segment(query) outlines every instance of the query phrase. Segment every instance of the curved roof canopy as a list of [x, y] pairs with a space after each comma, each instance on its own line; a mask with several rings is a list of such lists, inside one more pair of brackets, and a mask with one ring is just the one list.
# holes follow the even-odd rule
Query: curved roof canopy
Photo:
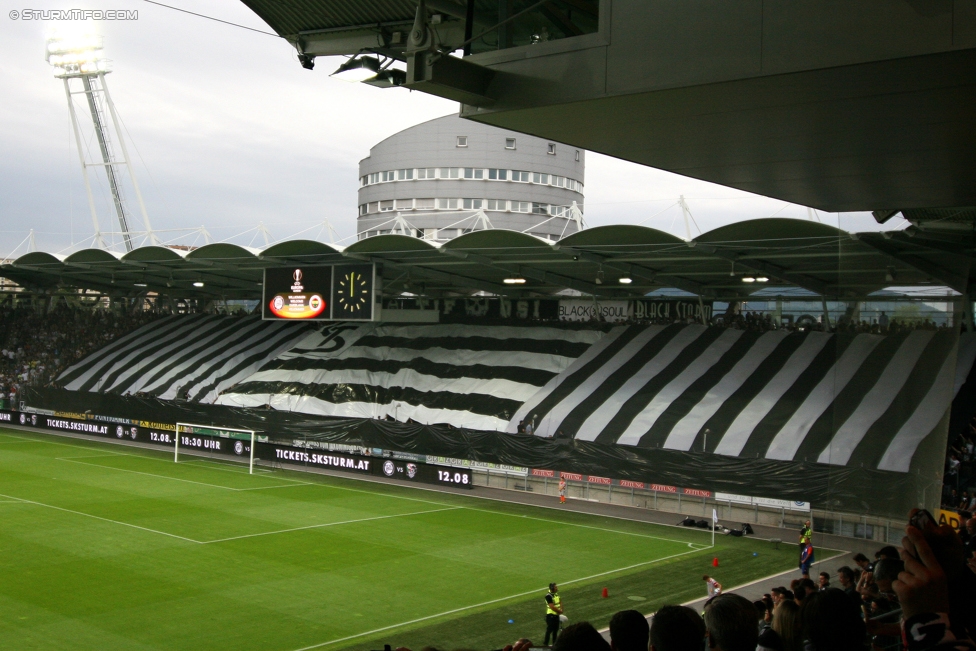
[[741, 299], [765, 288], [796, 288], [837, 299], [859, 299], [888, 286], [946, 286], [965, 293], [973, 277], [973, 241], [962, 235], [943, 240], [914, 230], [883, 233], [852, 233], [805, 220], [766, 218], [735, 223], [704, 233], [689, 242], [655, 229], [633, 225], [600, 226], [576, 233], [554, 243], [523, 233], [501, 229], [474, 231], [442, 244], [393, 233], [364, 239], [344, 248], [308, 240], [285, 241], [258, 250], [227, 243], [210, 244], [190, 251], [159, 246], [140, 247], [124, 255], [97, 249], [80, 250], [66, 257], [35, 251], [0, 266], [0, 274], [29, 289], [42, 292], [92, 290], [109, 295], [135, 295], [149, 291], [178, 298], [260, 299], [264, 268], [322, 264], [376, 263], [384, 294], [392, 297], [408, 291], [433, 297], [464, 295], [483, 292], [520, 298], [580, 293], [610, 298], [638, 297], [665, 288], [675, 288], [711, 299]]

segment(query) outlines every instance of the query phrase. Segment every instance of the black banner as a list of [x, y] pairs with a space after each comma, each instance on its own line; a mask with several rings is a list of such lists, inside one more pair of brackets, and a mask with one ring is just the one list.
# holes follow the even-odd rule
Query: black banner
[[[437, 466], [417, 461], [406, 461], [385, 456], [369, 456], [332, 450], [315, 441], [295, 441], [305, 444], [300, 446], [261, 441], [255, 443], [255, 462], [304, 466], [311, 468], [324, 468], [415, 482], [473, 488], [473, 481], [470, 469]], [[117, 421], [126, 420], [127, 424], [91, 419], [83, 419], [36, 413], [0, 411], [0, 424], [6, 423], [117, 439], [126, 442], [149, 443], [173, 449], [178, 436], [173, 425], [158, 427], [143, 427], [132, 423], [141, 421], [113, 418]], [[178, 433], [180, 454], [196, 451], [233, 456], [246, 463], [250, 456], [250, 441], [228, 436], [209, 436], [198, 431]]]
[[37, 409], [111, 414], [114, 419], [139, 422], [190, 422], [256, 430], [274, 442], [293, 446], [296, 441], [340, 444], [532, 468], [549, 469], [640, 482], [648, 482], [705, 490], [814, 503], [819, 508], [900, 518], [924, 500], [923, 492], [941, 489], [940, 477], [856, 467], [837, 467], [810, 461], [783, 461], [760, 458], [751, 459], [698, 452], [628, 446], [464, 429], [441, 425], [425, 425], [362, 419], [330, 417], [263, 409], [250, 409], [105, 394], [82, 393], [56, 389], [26, 388], [23, 403]]

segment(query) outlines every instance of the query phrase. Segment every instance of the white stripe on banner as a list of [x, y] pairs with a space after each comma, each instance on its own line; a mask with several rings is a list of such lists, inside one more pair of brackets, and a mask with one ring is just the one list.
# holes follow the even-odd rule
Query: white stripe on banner
[[[69, 371], [77, 367], [82, 367], [92, 364], [85, 371], [71, 382], [64, 387], [69, 390], [78, 390], [91, 379], [97, 375], [103, 375], [107, 372], [106, 367], [108, 360], [113, 359], [124, 351], [144, 346], [148, 343], [157, 341], [159, 337], [159, 330], [174, 325], [170, 319], [165, 319], [160, 322], [154, 322], [137, 330], [132, 341], [125, 346], [113, 347], [113, 352], [103, 357], [101, 349], [72, 367]], [[187, 323], [195, 324], [204, 321], [206, 317], [197, 318], [187, 317]], [[182, 332], [186, 327], [179, 323], [174, 329], [175, 332]], [[88, 362], [92, 357], [97, 359], [94, 363]]]
[[616, 354], [548, 412], [537, 426], [535, 431], [536, 435], [544, 437], [552, 437], [558, 430], [560, 424], [573, 409], [600, 386], [611, 375], [628, 361], [655, 336], [664, 330], [665, 326], [650, 326], [637, 335], [620, 350]]
[[[627, 330], [627, 326], [619, 326], [613, 328], [604, 336], [593, 344], [578, 358], [571, 363], [564, 371], [550, 379], [545, 385], [525, 401], [515, 414], [506, 428], [507, 433], [517, 433], [518, 423], [528, 417], [535, 408], [568, 378], [572, 376], [599, 355], [623, 333]], [[536, 430], [535, 434], [540, 435]]]
[[909, 471], [911, 461], [919, 444], [928, 434], [932, 432], [945, 415], [951, 403], [949, 392], [953, 382], [955, 373], [958, 347], [958, 343], [945, 359], [940, 371], [928, 392], [917, 408], [895, 435], [878, 464], [878, 469], [905, 472]]
[[678, 421], [666, 439], [664, 447], [672, 449], [689, 450], [699, 432], [705, 424], [720, 408], [724, 403], [751, 375], [756, 369], [776, 348], [789, 333], [785, 330], [776, 330], [762, 334], [746, 353], [724, 377], [706, 393], [696, 406], [682, 419]]
[[[676, 377], [657, 394], [632, 422], [618, 443], [636, 445], [640, 440], [654, 425], [667, 408], [676, 400], [696, 381], [721, 359], [739, 338], [744, 331], [727, 328], [718, 338]], [[633, 430], [634, 434], [629, 434]]]
[[[292, 347], [298, 330], [287, 327], [292, 324], [281, 324], [278, 332], [258, 350], [250, 346], [250, 339], [225, 352], [219, 359], [213, 361], [206, 374], [193, 377], [190, 384], [184, 384], [183, 389], [189, 389], [191, 396], [203, 403], [212, 403], [220, 392], [249, 376], [268, 361], [275, 358], [277, 354]], [[226, 375], [243, 361], [261, 352], [262, 357], [233, 375]], [[175, 384], [159, 397], [165, 399], [174, 399], [179, 389]], [[196, 392], [210, 384], [215, 385], [205, 396], [195, 397]], [[260, 336], [271, 335], [269, 331], [263, 331]], [[303, 340], [305, 335], [297, 335]]]
[[[705, 325], [690, 325], [683, 328], [652, 358], [586, 418], [576, 435], [577, 439], [591, 441], [595, 439], [625, 403], [637, 393], [644, 385], [661, 372], [688, 346], [706, 331]], [[634, 435], [631, 428], [628, 428], [616, 443], [632, 445], [631, 439]]]
[[274, 409], [321, 415], [357, 418], [384, 419], [389, 416], [404, 422], [409, 419], [425, 424], [449, 423], [453, 426], [488, 431], [503, 431], [507, 424], [507, 420], [460, 410], [438, 409], [396, 401], [385, 404], [357, 402], [332, 403], [314, 397], [285, 394], [226, 394], [219, 397], [217, 404], [244, 407], [262, 407], [269, 404]]
[[[256, 320], [250, 323], [244, 321], [239, 328], [232, 328], [229, 332], [226, 328], [202, 338], [191, 346], [186, 343], [186, 337], [181, 337], [179, 341], [170, 346], [142, 359], [139, 364], [133, 366], [120, 376], [112, 386], [102, 389], [109, 392], [114, 389], [136, 391], [150, 391], [171, 381], [178, 375], [186, 376], [188, 371], [197, 370], [199, 357], [205, 356], [212, 348], [218, 347], [228, 339], [242, 336], [252, 331], [263, 332], [264, 322]], [[172, 358], [185, 356], [191, 354], [188, 359], [177, 365], [144, 389], [144, 385], [155, 372], [157, 366], [165, 366]], [[227, 321], [222, 321], [218, 325], [226, 325]]]
[[953, 391], [953, 397], [957, 394], [966, 381], [976, 359], [976, 333], [968, 332], [960, 334], [958, 345], [959, 352]]
[[889, 407], [908, 378], [922, 354], [926, 346], [934, 335], [934, 331], [916, 330], [909, 335], [892, 357], [874, 386], [864, 397], [856, 409], [837, 431], [828, 445], [818, 457], [818, 462], [836, 465], [846, 465], [851, 455], [871, 426]]
[[810, 332], [782, 367], [738, 415], [726, 431], [713, 452], [738, 457], [754, 429], [771, 410], [787, 391], [807, 369], [833, 335], [820, 332]]
[[270, 371], [257, 373], [248, 378], [247, 382], [279, 382], [288, 384], [290, 393], [304, 386], [301, 392], [305, 392], [309, 386], [342, 384], [358, 384], [368, 386], [388, 388], [393, 387], [409, 387], [422, 392], [448, 392], [460, 396], [468, 394], [482, 394], [520, 402], [525, 396], [537, 391], [537, 386], [499, 378], [489, 379], [463, 377], [457, 378], [442, 378], [421, 373], [414, 370], [405, 368], [392, 373], [359, 369], [347, 369], [339, 371], [324, 371], [312, 369], [301, 371]]
[[[160, 340], [154, 339], [139, 347], [126, 347], [127, 354], [102, 372], [101, 377], [90, 390], [94, 392], [106, 391], [110, 389], [106, 384], [110, 376], [118, 369], [125, 369], [119, 377], [130, 374], [135, 370], [143, 368], [157, 357], [163, 356], [185, 344], [188, 337], [199, 335], [209, 332], [223, 324], [218, 317], [206, 323], [182, 328]], [[144, 346], [158, 346], [162, 344], [166, 344], [152, 355], [154, 356], [149, 358], [144, 350]]]
[[879, 335], [861, 334], [855, 337], [839, 359], [807, 397], [791, 417], [776, 434], [767, 451], [766, 458], [781, 460], [792, 460], [812, 427], [850, 381], [872, 351], [885, 338]]
[[574, 330], [561, 328], [506, 326], [474, 326], [463, 324], [433, 324], [412, 326], [390, 325], [376, 325], [371, 335], [379, 337], [394, 337], [406, 339], [454, 337], [461, 339], [472, 337], [480, 337], [503, 340], [512, 339], [533, 339], [543, 341], [559, 340], [574, 343], [592, 343], [602, 335], [601, 331], [584, 329]]

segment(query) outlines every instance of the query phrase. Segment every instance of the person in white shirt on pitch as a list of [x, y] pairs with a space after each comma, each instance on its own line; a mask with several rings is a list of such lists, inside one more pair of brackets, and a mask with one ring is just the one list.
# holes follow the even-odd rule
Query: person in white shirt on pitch
[[721, 593], [722, 587], [718, 581], [711, 577], [707, 575], [703, 575], [703, 579], [706, 583], [709, 598]]

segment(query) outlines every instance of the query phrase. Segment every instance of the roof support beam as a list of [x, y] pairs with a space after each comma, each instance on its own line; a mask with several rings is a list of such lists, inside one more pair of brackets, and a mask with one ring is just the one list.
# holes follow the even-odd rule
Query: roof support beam
[[960, 293], [966, 293], [968, 288], [968, 278], [925, 260], [916, 256], [906, 255], [884, 238], [881, 234], [867, 233], [859, 233], [858, 237], [859, 241], [873, 248], [895, 262], [908, 266], [926, 275]]
[[460, 275], [448, 273], [416, 265], [405, 264], [364, 254], [350, 253], [343, 252], [343, 256], [369, 263], [378, 264], [411, 274], [415, 274], [433, 280], [445, 282], [452, 285], [459, 285], [494, 294], [511, 295], [516, 294], [509, 287]]
[[507, 265], [498, 263], [487, 256], [440, 247], [439, 252], [478, 264], [498, 269], [510, 274], [515, 273], [530, 278], [555, 285], [593, 295], [617, 295], [621, 293], [597, 284], [535, 268], [527, 265]]
[[557, 243], [553, 245], [554, 249], [571, 256], [578, 256], [582, 259], [600, 264], [608, 268], [650, 281], [658, 285], [669, 285], [681, 290], [690, 292], [700, 296], [707, 296], [710, 292], [705, 286], [694, 281], [671, 275], [662, 275], [653, 270], [632, 263], [618, 262], [613, 261], [609, 257], [572, 247], [562, 247]]
[[799, 273], [791, 271], [783, 267], [764, 261], [742, 257], [736, 253], [724, 251], [717, 246], [697, 243], [696, 247], [708, 252], [713, 255], [744, 266], [753, 271], [762, 273], [769, 276], [786, 280], [820, 295], [825, 296], [831, 293], [829, 286], [825, 283], [815, 278]]

